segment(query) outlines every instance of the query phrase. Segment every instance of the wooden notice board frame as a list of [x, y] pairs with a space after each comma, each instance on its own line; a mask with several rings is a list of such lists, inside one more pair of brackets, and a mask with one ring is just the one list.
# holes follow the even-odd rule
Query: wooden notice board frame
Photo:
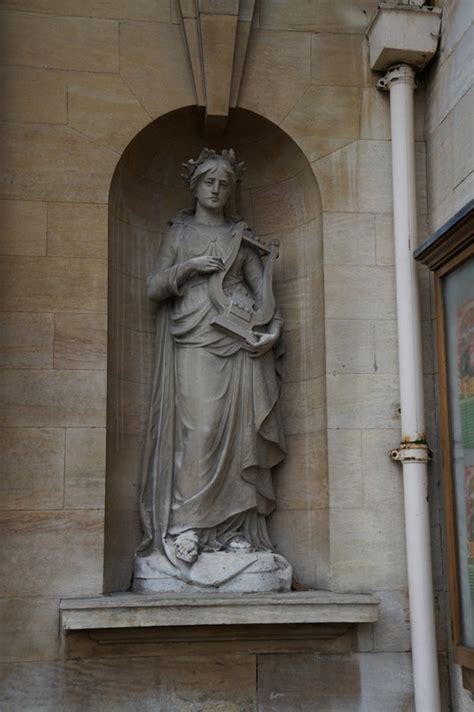
[[440, 435], [440, 452], [441, 456], [448, 566], [448, 581], [453, 651], [455, 662], [461, 666], [464, 687], [474, 693], [474, 648], [468, 647], [462, 643], [460, 586], [459, 581], [459, 553], [457, 543], [457, 520], [455, 506], [454, 475], [452, 464], [452, 450], [447, 369], [446, 338], [446, 318], [443, 293], [444, 279], [447, 275], [455, 275], [457, 269], [474, 258], [474, 201], [470, 201], [461, 211], [422, 244], [414, 253], [415, 259], [428, 266], [434, 273], [435, 284], [436, 340], [438, 361]]

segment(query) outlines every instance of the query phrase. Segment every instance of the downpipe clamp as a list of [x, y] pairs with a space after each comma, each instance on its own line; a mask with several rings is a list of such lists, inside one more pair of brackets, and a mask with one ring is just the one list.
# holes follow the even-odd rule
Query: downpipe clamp
[[406, 440], [402, 441], [398, 449], [392, 449], [389, 453], [389, 457], [394, 461], [402, 464], [406, 462], [419, 463], [428, 463], [432, 458], [432, 452], [428, 446], [426, 440], [420, 438], [415, 440]]

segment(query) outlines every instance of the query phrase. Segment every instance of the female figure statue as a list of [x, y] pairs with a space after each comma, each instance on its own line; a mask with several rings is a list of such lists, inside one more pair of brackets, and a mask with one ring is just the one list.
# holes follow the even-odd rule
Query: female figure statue
[[133, 589], [138, 592], [218, 589], [243, 591], [288, 590], [292, 571], [285, 559], [273, 553], [266, 526], [266, 518], [275, 507], [271, 469], [284, 458], [284, 441], [278, 406], [279, 384], [275, 363], [283, 323], [272, 299], [270, 260], [275, 257], [275, 249], [264, 246], [240, 219], [227, 217], [224, 208], [234, 186], [243, 171], [243, 164], [236, 164], [234, 151], [223, 151], [221, 155], [205, 148], [197, 160], [187, 162], [185, 178], [195, 198], [195, 210], [180, 212], [172, 222], [162, 242], [156, 266], [147, 281], [148, 296], [158, 303], [156, 361], [144, 459], [144, 470], [140, 505], [144, 537], [136, 556]]

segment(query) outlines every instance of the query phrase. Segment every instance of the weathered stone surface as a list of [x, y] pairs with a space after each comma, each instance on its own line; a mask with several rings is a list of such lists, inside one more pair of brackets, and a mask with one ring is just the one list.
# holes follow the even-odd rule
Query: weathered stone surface
[[363, 487], [364, 506], [375, 510], [380, 507], [390, 507], [393, 512], [398, 512], [401, 517], [403, 513], [403, 489], [402, 478], [399, 465], [391, 460], [388, 454], [390, 450], [397, 446], [400, 438], [399, 433], [392, 430], [371, 429], [361, 432], [362, 441]]
[[0, 173], [0, 189], [2, 197], [48, 201], [107, 203], [110, 182], [117, 160], [117, 155], [110, 149], [86, 138], [70, 127], [57, 125], [53, 126], [42, 124], [3, 124], [0, 145], [2, 156], [2, 165]]
[[54, 335], [53, 314], [9, 313], [2, 312], [0, 316], [0, 368], [51, 368], [53, 364], [53, 347]]
[[60, 313], [55, 315], [54, 330], [55, 337], [54, 344], [54, 367], [58, 369], [105, 369], [107, 354], [107, 314], [64, 314]]
[[35, 122], [39, 123], [62, 124], [67, 123], [67, 96], [65, 75], [61, 72], [42, 68], [7, 66], [1, 66], [0, 71], [0, 85], [3, 99], [0, 111], [0, 119], [4, 121]]
[[347, 429], [364, 428], [399, 428], [399, 416], [398, 412], [399, 400], [398, 377], [395, 375], [375, 374], [330, 374], [327, 379], [328, 423], [330, 428], [342, 428]]
[[386, 141], [372, 141], [360, 140], [318, 160], [312, 164], [321, 192], [324, 210], [334, 212], [366, 212], [375, 213], [392, 211], [392, 200], [390, 143]]
[[275, 285], [275, 293], [282, 311], [283, 317], [292, 330], [307, 329], [323, 318], [324, 303], [322, 289], [322, 275], [320, 270], [308, 276], [288, 280]]
[[18, 200], [0, 200], [0, 255], [46, 255], [46, 241], [47, 207], [45, 203], [37, 202], [29, 202]]
[[69, 125], [84, 134], [109, 146], [121, 154], [130, 142], [153, 118], [140, 103], [121, 77], [102, 74], [71, 74], [68, 79], [68, 121]]
[[74, 203], [48, 203], [48, 235], [47, 252], [49, 256], [62, 257], [107, 258], [107, 226], [108, 210], [106, 205], [101, 205]]
[[123, 22], [120, 28], [120, 48], [121, 74], [147, 112], [154, 116], [159, 116], [174, 109], [193, 104], [196, 100], [190, 67], [180, 26], [160, 23]]
[[366, 214], [336, 213], [325, 213], [323, 217], [324, 249], [324, 264], [352, 265], [375, 265], [375, 227], [377, 216]]
[[428, 136], [427, 149], [427, 169], [432, 223], [434, 227], [449, 219], [451, 213], [463, 206], [472, 196], [469, 181], [462, 190], [464, 197], [457, 202], [454, 193], [472, 171], [473, 167], [474, 143], [471, 126], [474, 107], [474, 88], [467, 92], [446, 117]]
[[0, 50], [0, 64], [31, 66], [88, 71], [117, 72], [119, 68], [118, 43], [118, 23], [114, 21], [85, 18], [62, 17], [55, 15], [35, 15], [27, 13], [2, 12], [3, 40]]
[[404, 591], [379, 591], [377, 594], [381, 601], [379, 609], [379, 620], [374, 626], [374, 649], [379, 652], [389, 652], [410, 651], [411, 647], [410, 632], [408, 592]]
[[276, 4], [273, 0], [260, 0], [260, 23], [263, 28], [276, 29], [304, 30], [319, 33], [337, 32], [342, 33], [363, 33], [367, 25], [368, 18], [376, 9], [376, 0], [357, 0], [349, 4], [327, 0], [293, 0]]
[[315, 217], [308, 208], [304, 193], [298, 177], [293, 177], [284, 181], [252, 191], [253, 219], [254, 217], [253, 229], [260, 235], [272, 234], [283, 229], [306, 224]]
[[286, 331], [284, 339], [285, 353], [281, 366], [281, 375], [283, 383], [306, 381], [316, 377], [321, 376], [325, 373], [325, 346], [324, 321], [313, 319], [308, 325], [298, 329]]
[[440, 64], [435, 65], [437, 70], [432, 72], [432, 80], [427, 83], [427, 98], [428, 108], [426, 118], [426, 129], [428, 133], [432, 133], [471, 87], [472, 81], [472, 74], [471, 69], [474, 59], [473, 55], [474, 49], [474, 25], [471, 25], [457, 44], [455, 50]]
[[285, 434], [291, 435], [315, 432], [324, 429], [326, 421], [326, 386], [324, 377], [319, 377], [306, 381], [282, 384], [281, 395], [281, 407]]
[[107, 0], [58, 0], [0, 0], [0, 7], [11, 10], [69, 16], [80, 16], [102, 18], [144, 20], [160, 22], [168, 22], [170, 18], [170, 5], [169, 0], [115, 0], [111, 2]]
[[[395, 320], [383, 320], [374, 322], [375, 332], [375, 361], [378, 371], [382, 373], [391, 373], [398, 374], [399, 369], [398, 352], [398, 341], [397, 324]], [[423, 358], [423, 369], [424, 373], [433, 373], [435, 369], [434, 342], [433, 325], [431, 321], [424, 319], [421, 324], [422, 330], [423, 350], [422, 354]]]
[[16, 596], [20, 590], [23, 596], [96, 595], [100, 593], [102, 584], [103, 511], [82, 511], [60, 512], [0, 512], [0, 530], [4, 544], [0, 553], [0, 560], [3, 570], [9, 570], [9, 575], [0, 581], [0, 597]]
[[335, 430], [329, 429], [327, 434], [328, 440], [328, 457], [329, 479], [330, 505], [334, 508], [347, 508], [362, 507], [364, 503], [362, 445], [362, 433], [358, 430]]
[[66, 433], [65, 482], [65, 495], [64, 504], [67, 509], [99, 509], [104, 507], [105, 483], [105, 428], [69, 428]]
[[81, 712], [86, 709], [97, 710], [104, 712], [130, 712], [134, 709], [151, 710], [159, 706], [174, 712], [187, 712], [198, 703], [202, 710], [224, 712], [253, 712], [255, 708], [255, 655], [215, 655], [213, 656], [160, 658], [156, 660], [148, 658], [70, 661], [65, 663], [44, 663], [1, 666], [0, 673], [4, 686], [7, 709], [25, 712], [36, 712], [40, 709], [49, 712]]
[[406, 577], [404, 519], [400, 508], [394, 510], [389, 506], [380, 506], [376, 509], [358, 508], [330, 509], [331, 579], [333, 591], [369, 591], [387, 589], [406, 589]]
[[[250, 34], [246, 62], [248, 67], [259, 67], [258, 72], [244, 72], [239, 97], [238, 106], [261, 114], [278, 125], [302, 96], [310, 83], [310, 35], [306, 33], [281, 32], [277, 33], [253, 29]], [[285, 83], [280, 82], [283, 75], [286, 79]]]
[[29, 311], [34, 312], [67, 310], [78, 312], [98, 312], [106, 310], [106, 290], [107, 264], [105, 260], [99, 260], [47, 257], [5, 257], [0, 266], [0, 280], [3, 286], [2, 308], [6, 311]]
[[3, 369], [0, 373], [0, 391], [2, 395], [0, 414], [0, 425], [11, 426], [68, 427], [88, 426], [93, 427], [103, 427], [105, 423], [105, 371], [90, 371], [86, 373], [78, 371], [22, 370]]
[[276, 552], [290, 560], [293, 568], [293, 576], [297, 589], [329, 589], [329, 542], [328, 509], [317, 509], [317, 510], [275, 511], [269, 519], [269, 532], [272, 543], [276, 548]]
[[286, 458], [275, 470], [275, 479], [277, 502], [278, 511], [291, 510], [307, 510], [322, 509], [328, 506], [328, 486], [326, 433], [322, 431], [288, 436], [287, 441], [288, 452]]
[[327, 87], [311, 86], [282, 123], [282, 128], [287, 131], [303, 150], [309, 161], [313, 161], [338, 149], [359, 138], [360, 108], [360, 92], [357, 88], [343, 87]]
[[365, 81], [365, 54], [367, 50], [366, 38], [362, 35], [332, 34], [323, 33], [312, 35], [312, 83], [318, 85], [353, 87], [359, 87], [371, 82]]
[[326, 319], [326, 362], [328, 372], [337, 373], [374, 373], [377, 369], [375, 354], [374, 325], [372, 321], [360, 319]]
[[16, 428], [0, 428], [0, 505], [1, 509], [12, 510], [61, 509], [63, 505], [64, 455], [64, 430], [60, 428]]
[[2, 629], [2, 638], [0, 644], [0, 659], [1, 663], [10, 662], [19, 662], [53, 660], [57, 659], [59, 650], [58, 622], [59, 612], [59, 603], [57, 598], [39, 598], [0, 598], [0, 625]]
[[[345, 319], [392, 319], [396, 318], [395, 276], [393, 267], [375, 266], [339, 266], [328, 264], [325, 269], [325, 298], [326, 314], [328, 318]], [[377, 293], [377, 300], [373, 295]]]
[[360, 653], [350, 657], [335, 655], [330, 656], [301, 654], [286, 658], [276, 655], [258, 656], [259, 711], [264, 712], [287, 712], [292, 709], [301, 712], [311, 712], [318, 710], [329, 712], [396, 712], [413, 709], [412, 669], [410, 656], [406, 653], [392, 653], [382, 654]]

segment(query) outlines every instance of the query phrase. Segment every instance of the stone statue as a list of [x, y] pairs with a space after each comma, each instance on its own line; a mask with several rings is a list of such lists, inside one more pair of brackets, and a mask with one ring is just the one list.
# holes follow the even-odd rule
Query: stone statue
[[162, 240], [156, 266], [147, 279], [148, 296], [157, 302], [156, 358], [146, 444], [140, 505], [144, 536], [135, 559], [133, 590], [137, 592], [176, 591], [267, 591], [290, 590], [291, 568], [285, 559], [273, 552], [265, 520], [275, 506], [271, 469], [284, 458], [285, 446], [278, 405], [279, 387], [277, 364], [281, 351], [282, 320], [272, 293], [272, 270], [278, 251], [277, 243], [263, 244], [241, 219], [227, 216], [224, 209], [232, 190], [245, 167], [237, 163], [232, 149], [221, 154], [204, 148], [197, 160], [187, 161], [185, 178], [195, 198], [195, 209], [179, 212]]

